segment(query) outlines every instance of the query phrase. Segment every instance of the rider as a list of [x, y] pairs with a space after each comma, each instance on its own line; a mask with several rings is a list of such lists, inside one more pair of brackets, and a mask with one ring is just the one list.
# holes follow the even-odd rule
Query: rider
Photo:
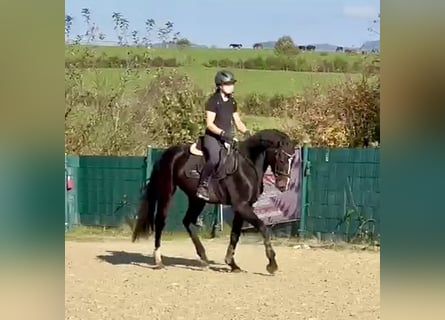
[[209, 200], [208, 189], [208, 185], [213, 172], [219, 161], [219, 156], [220, 150], [224, 142], [233, 143], [232, 126], [232, 120], [234, 121], [236, 128], [247, 137], [251, 135], [244, 124], [241, 120], [237, 110], [237, 104], [232, 95], [234, 90], [234, 85], [237, 81], [234, 76], [230, 71], [222, 70], [216, 73], [215, 78], [216, 91], [209, 99], [206, 104], [206, 128], [203, 143], [203, 148], [206, 164], [202, 171], [199, 185], [197, 191], [197, 196], [207, 201]]

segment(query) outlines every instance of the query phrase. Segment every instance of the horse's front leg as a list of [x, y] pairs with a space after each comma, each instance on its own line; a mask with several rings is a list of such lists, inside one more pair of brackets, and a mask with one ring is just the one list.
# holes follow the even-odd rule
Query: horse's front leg
[[236, 247], [240, 237], [242, 225], [243, 221], [239, 213], [235, 211], [234, 214], [234, 218], [232, 223], [232, 227], [230, 239], [230, 243], [227, 249], [225, 260], [226, 263], [231, 267], [231, 271], [234, 272], [238, 272], [242, 271], [241, 269], [235, 262], [234, 256]]
[[266, 268], [268, 272], [272, 274], [276, 272], [278, 268], [275, 258], [275, 252], [272, 247], [271, 242], [271, 236], [269, 228], [264, 225], [263, 221], [258, 218], [254, 211], [252, 206], [246, 202], [236, 205], [234, 209], [237, 211], [241, 218], [241, 219], [246, 221], [256, 228], [262, 235], [264, 240], [266, 255], [269, 261], [269, 263]]

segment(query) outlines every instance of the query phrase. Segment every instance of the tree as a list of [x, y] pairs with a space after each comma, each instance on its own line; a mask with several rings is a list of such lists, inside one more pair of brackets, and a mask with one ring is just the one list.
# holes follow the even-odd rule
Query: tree
[[159, 28], [158, 33], [158, 37], [161, 42], [166, 47], [169, 40], [171, 32], [172, 34], [173, 28], [173, 24], [170, 20], [165, 23], [165, 27], [161, 28]]
[[118, 38], [118, 43], [121, 47], [122, 46], [128, 45], [127, 36], [127, 34], [129, 26], [129, 21], [125, 18], [124, 18], [122, 14], [118, 12], [113, 12], [112, 17], [115, 23], [114, 30], [116, 31]]
[[176, 45], [181, 48], [186, 48], [191, 46], [191, 42], [186, 38], [181, 38], [176, 41]]
[[144, 37], [143, 36], [142, 41], [146, 47], [149, 47], [151, 44], [151, 33], [155, 25], [155, 20], [153, 19], [147, 19], [145, 22], [145, 27], [146, 33]]
[[65, 15], [65, 32], [66, 42], [69, 42], [70, 38], [70, 34], [72, 25], [74, 18], [70, 15]]
[[135, 29], [132, 33], [133, 44], [137, 46], [139, 45], [139, 40], [138, 31], [136, 30]]
[[379, 12], [377, 20], [376, 18], [374, 21], [373, 19], [372, 26], [368, 28], [368, 31], [374, 33], [378, 35], [380, 35], [380, 18], [381, 16]]
[[84, 37], [88, 43], [95, 41], [98, 37], [101, 41], [105, 38], [105, 34], [99, 32], [99, 28], [95, 23], [91, 21], [91, 13], [89, 9], [88, 8], [84, 8], [80, 11], [85, 20], [86, 26], [87, 24], [87, 29], [84, 35], [78, 36], [78, 37], [77, 41], [80, 42]]
[[294, 43], [293, 39], [289, 36], [281, 36], [277, 41], [275, 45], [275, 51], [277, 55], [291, 56], [295, 56], [299, 53], [299, 49], [298, 48]]

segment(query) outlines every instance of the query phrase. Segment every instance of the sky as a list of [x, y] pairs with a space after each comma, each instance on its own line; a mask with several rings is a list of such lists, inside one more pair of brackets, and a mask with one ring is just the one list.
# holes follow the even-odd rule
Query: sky
[[[65, 14], [74, 17], [71, 33], [71, 38], [84, 33], [87, 27], [81, 14], [82, 8], [88, 8], [91, 13], [91, 18], [99, 27], [99, 31], [105, 33], [107, 41], [117, 41], [117, 36], [114, 30], [114, 23], [111, 16], [113, 12], [119, 12], [130, 22], [130, 30], [138, 30], [140, 34], [145, 31], [144, 20], [152, 18], [159, 27], [169, 21], [174, 22], [174, 32], [178, 31], [193, 43], [225, 48], [231, 43], [242, 43], [244, 47], [251, 47], [254, 42], [273, 41], [284, 35], [290, 35], [296, 44], [301, 45], [323, 43], [351, 47], [360, 47], [365, 41], [378, 40], [378, 36], [368, 31], [380, 11], [380, 0], [275, 0], [271, 1], [261, 0], [119, 0], [65, 0]], [[152, 42], [158, 42], [157, 38]]]

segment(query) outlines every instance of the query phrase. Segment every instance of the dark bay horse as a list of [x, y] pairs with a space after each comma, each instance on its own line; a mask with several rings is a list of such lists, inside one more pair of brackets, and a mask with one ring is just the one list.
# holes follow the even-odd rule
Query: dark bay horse
[[[277, 130], [270, 129], [261, 131], [239, 143], [237, 147], [228, 149], [222, 148], [220, 162], [209, 185], [209, 203], [231, 205], [234, 212], [230, 241], [224, 261], [236, 272], [241, 270], [235, 262], [234, 257], [235, 249], [240, 236], [243, 221], [247, 221], [262, 234], [266, 251], [266, 255], [269, 260], [267, 267], [268, 273], [274, 273], [278, 268], [271, 242], [270, 231], [254, 212], [253, 206], [262, 192], [262, 178], [269, 165], [275, 176], [275, 185], [282, 192], [287, 190], [289, 184], [291, 163], [294, 151], [294, 147], [288, 135]], [[206, 203], [195, 195], [201, 170], [205, 160], [195, 143], [172, 146], [165, 150], [154, 166], [139, 207], [138, 215], [132, 238], [133, 242], [142, 235], [150, 234], [155, 229], [155, 246], [154, 255], [157, 266], [162, 268], [161, 248], [161, 237], [168, 211], [169, 204], [177, 187], [181, 188], [187, 195], [189, 204], [183, 222], [186, 229], [204, 266], [208, 265], [209, 261], [204, 248], [197, 233], [196, 222]]]

